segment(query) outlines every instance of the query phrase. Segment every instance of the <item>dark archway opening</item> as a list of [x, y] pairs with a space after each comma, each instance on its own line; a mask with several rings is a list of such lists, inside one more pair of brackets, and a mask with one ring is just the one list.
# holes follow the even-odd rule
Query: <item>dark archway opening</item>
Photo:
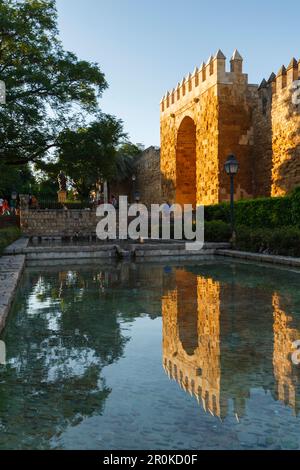
[[185, 117], [182, 121], [177, 134], [176, 159], [176, 203], [183, 205], [184, 204], [192, 204], [194, 208], [196, 205], [196, 127], [194, 121], [189, 117]]
[[178, 270], [176, 274], [177, 296], [177, 317], [179, 338], [186, 353], [191, 356], [195, 353], [196, 348], [198, 347], [198, 310], [197, 287], [197, 277], [182, 270]]

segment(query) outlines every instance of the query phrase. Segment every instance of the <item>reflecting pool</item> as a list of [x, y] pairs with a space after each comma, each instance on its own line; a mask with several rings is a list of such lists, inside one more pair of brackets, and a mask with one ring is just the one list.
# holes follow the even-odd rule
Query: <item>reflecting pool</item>
[[214, 258], [193, 264], [165, 263], [141, 263], [95, 264], [87, 266], [28, 267], [25, 272], [5, 330], [0, 338], [6, 348], [6, 364], [0, 364], [0, 449], [284, 449], [300, 449], [300, 367], [295, 342], [300, 339], [300, 271]]

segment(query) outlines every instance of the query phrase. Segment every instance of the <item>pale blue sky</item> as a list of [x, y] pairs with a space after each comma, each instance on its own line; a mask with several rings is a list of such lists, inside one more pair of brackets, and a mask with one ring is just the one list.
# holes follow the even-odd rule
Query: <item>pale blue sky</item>
[[282, 64], [288, 64], [292, 56], [300, 59], [300, 0], [253, 0], [245, 1], [229, 0], [225, 1], [217, 0], [206, 1], [198, 0], [57, 0], [61, 38], [66, 49], [76, 52], [80, 58], [98, 62], [106, 76], [109, 86], [101, 101], [102, 111], [116, 115], [124, 121], [126, 131], [133, 142], [148, 145], [159, 145], [159, 101], [166, 91], [173, 88], [180, 80], [220, 47], [229, 60], [234, 49], [238, 48], [244, 59], [244, 69], [251, 83], [256, 83], [269, 76], [272, 71], [276, 73]]

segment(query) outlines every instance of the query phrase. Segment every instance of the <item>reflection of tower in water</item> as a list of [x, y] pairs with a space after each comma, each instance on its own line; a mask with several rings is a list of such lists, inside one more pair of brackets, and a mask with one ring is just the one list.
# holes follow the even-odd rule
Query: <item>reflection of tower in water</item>
[[[293, 342], [300, 338], [300, 330], [292, 326], [293, 319], [283, 309], [283, 297], [263, 289], [257, 290], [240, 284], [228, 283], [221, 285], [219, 281], [208, 277], [198, 276], [183, 269], [177, 269], [169, 280], [162, 301], [163, 327], [163, 366], [170, 378], [177, 381], [181, 388], [195, 397], [205, 410], [223, 419], [227, 414], [229, 403], [232, 399], [233, 412], [238, 418], [246, 413], [246, 404], [251, 395], [251, 390], [260, 389], [271, 392], [274, 399], [283, 401], [298, 413], [300, 392], [299, 367], [294, 366], [291, 360], [292, 346]], [[261, 306], [253, 310], [253, 300]], [[292, 311], [291, 307], [287, 307], [285, 302], [284, 307], [286, 311]], [[233, 308], [237, 300], [237, 308]]]
[[177, 381], [184, 390], [195, 396], [198, 401], [202, 404], [204, 409], [214, 415], [221, 416], [220, 401], [220, 327], [219, 323], [220, 311], [220, 284], [210, 279], [196, 276], [183, 270], [176, 270], [176, 289], [169, 291], [163, 298], [162, 304], [163, 322], [163, 365], [168, 375]]
[[[299, 375], [298, 370], [292, 362], [291, 357], [293, 350], [293, 342], [300, 339], [300, 331], [296, 329], [292, 326], [293, 318], [284, 311], [280, 296], [275, 292], [273, 296], [274, 322], [274, 349], [273, 360], [274, 374], [277, 384], [277, 399], [281, 400], [287, 405], [294, 409], [296, 415], [299, 411]], [[286, 311], [289, 307], [285, 307]]]

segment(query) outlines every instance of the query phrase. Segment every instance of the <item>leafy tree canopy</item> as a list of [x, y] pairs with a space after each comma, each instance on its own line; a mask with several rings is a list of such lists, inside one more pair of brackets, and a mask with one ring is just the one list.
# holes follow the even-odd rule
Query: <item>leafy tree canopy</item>
[[118, 147], [116, 156], [115, 171], [113, 179], [116, 181], [121, 181], [132, 176], [136, 170], [135, 169], [136, 158], [141, 154], [141, 149], [137, 146], [129, 142], [124, 142]]
[[48, 162], [41, 162], [37, 165], [39, 169], [47, 173], [50, 177], [55, 178], [60, 170], [69, 176], [71, 184], [76, 191], [82, 196], [86, 197], [94, 186], [96, 182], [105, 179], [110, 181], [116, 179], [122, 180], [128, 177], [132, 172], [134, 158], [140, 153], [138, 147], [124, 140], [126, 136], [123, 131], [122, 123], [109, 115], [102, 114], [98, 114], [97, 119], [85, 127], [80, 128], [74, 131], [69, 129], [63, 131], [58, 137], [58, 148], [56, 154], [56, 160], [54, 163]]
[[0, 162], [0, 196], [3, 197], [3, 196], [9, 200], [11, 196], [12, 191], [16, 191], [19, 193], [29, 193], [35, 190], [35, 179], [33, 175], [31, 170], [28, 165], [16, 166], [8, 166]]
[[64, 50], [58, 37], [57, 22], [57, 14], [54, 0], [0, 0], [0, 79], [5, 81], [7, 92], [7, 104], [0, 107], [0, 160], [6, 164], [23, 164], [40, 161], [53, 148], [57, 148], [60, 143], [61, 133], [70, 133], [87, 122], [99, 112], [98, 99], [107, 86], [104, 75], [97, 64], [77, 59], [75, 54]]

